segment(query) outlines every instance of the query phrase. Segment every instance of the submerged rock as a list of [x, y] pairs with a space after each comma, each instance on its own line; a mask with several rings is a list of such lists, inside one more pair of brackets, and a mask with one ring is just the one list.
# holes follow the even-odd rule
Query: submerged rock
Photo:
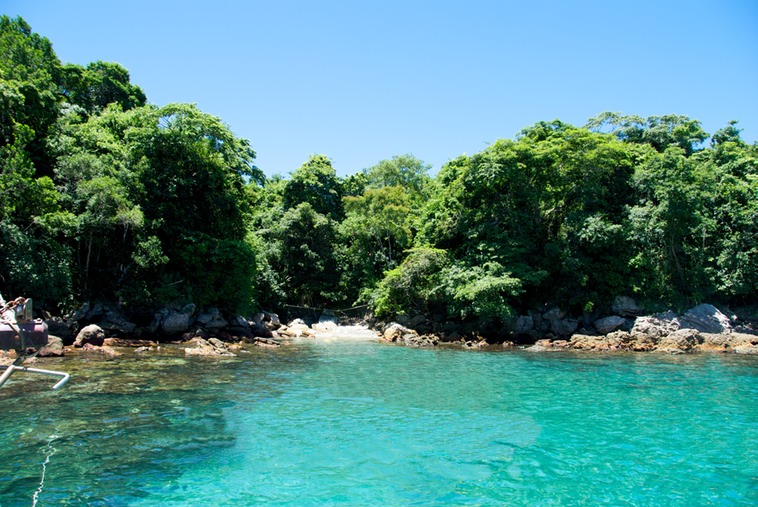
[[237, 355], [229, 350], [224, 342], [215, 338], [206, 339], [195, 337], [190, 341], [196, 345], [184, 349], [185, 355], [191, 356], [191, 355], [211, 357], [216, 356], [226, 356], [233, 357]]
[[110, 347], [105, 345], [101, 346], [96, 346], [90, 343], [86, 343], [81, 347], [81, 351], [86, 353], [103, 357], [105, 359], [113, 359], [119, 357], [121, 354]]

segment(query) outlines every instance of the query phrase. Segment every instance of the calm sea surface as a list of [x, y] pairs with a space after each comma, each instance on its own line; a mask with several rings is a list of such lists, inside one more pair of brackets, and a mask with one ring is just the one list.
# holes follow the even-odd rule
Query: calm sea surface
[[59, 359], [39, 366], [70, 371], [73, 380], [59, 392], [49, 391], [52, 379], [17, 372], [0, 392], [0, 506], [24, 505], [151, 506], [340, 505], [445, 506], [633, 505], [637, 506], [758, 505], [758, 358], [731, 355], [581, 354], [410, 349], [366, 340], [302, 340], [277, 350], [257, 349], [233, 359], [188, 358], [175, 354], [122, 357], [117, 361]]

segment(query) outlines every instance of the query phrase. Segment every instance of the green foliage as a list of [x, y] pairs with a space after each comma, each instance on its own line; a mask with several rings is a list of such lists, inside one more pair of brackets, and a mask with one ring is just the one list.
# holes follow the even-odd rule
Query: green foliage
[[403, 262], [396, 268], [388, 272], [372, 295], [372, 305], [377, 316], [382, 317], [390, 317], [397, 314], [409, 314], [413, 313], [428, 314], [436, 313], [441, 310], [440, 289], [442, 282], [441, 271], [451, 265], [450, 255], [445, 250], [427, 247], [419, 247], [411, 250]]
[[[140, 299], [152, 299], [159, 303], [190, 300], [230, 308], [250, 308], [253, 303], [251, 276], [257, 264], [253, 250], [245, 241], [249, 207], [246, 179], [260, 180], [261, 175], [252, 163], [254, 153], [246, 142], [237, 138], [216, 118], [201, 112], [194, 106], [173, 104], [162, 108], [148, 106], [122, 111], [120, 105], [111, 105], [98, 114], [85, 118], [73, 112], [64, 115], [58, 125], [59, 134], [54, 145], [59, 153], [56, 175], [69, 210], [77, 216], [78, 278], [83, 297], [119, 298], [124, 304], [140, 304]], [[226, 281], [231, 263], [236, 268], [234, 281]], [[232, 262], [232, 252], [239, 253], [239, 258]]]
[[254, 293], [256, 270], [256, 255], [253, 245], [242, 239], [219, 239], [195, 232], [190, 236], [181, 238], [176, 249], [179, 257], [172, 262], [178, 265], [175, 272], [184, 274], [187, 278], [180, 285], [183, 299], [193, 302], [201, 307], [220, 306], [231, 312], [248, 313], [255, 307]]
[[384, 272], [396, 267], [405, 255], [405, 250], [411, 246], [413, 234], [409, 226], [410, 198], [405, 189], [398, 186], [367, 190], [364, 195], [345, 198], [346, 219], [339, 225], [339, 234], [343, 247], [340, 251], [342, 272], [342, 286], [350, 302], [358, 299], [359, 289], [364, 291], [371, 290], [382, 277]]
[[36, 234], [36, 230], [22, 230], [16, 225], [0, 221], [0, 282], [2, 282], [3, 293], [7, 295], [31, 297], [40, 302], [48, 301], [58, 305], [68, 301], [73, 289], [70, 266], [71, 252], [67, 246], [44, 234]]
[[399, 187], [405, 189], [414, 200], [424, 196], [431, 179], [428, 174], [431, 166], [409, 154], [392, 157], [388, 160], [383, 160], [374, 166], [363, 170], [361, 174], [365, 175], [366, 189], [378, 189], [386, 187]]
[[307, 203], [319, 214], [328, 216], [332, 219], [339, 221], [343, 219], [344, 215], [342, 204], [342, 185], [329, 159], [323, 155], [314, 155], [296, 171], [292, 175], [285, 185], [283, 197], [283, 205], [285, 209], [295, 208], [302, 203]]
[[274, 243], [269, 262], [274, 270], [282, 277], [281, 285], [287, 293], [288, 302], [295, 304], [316, 307], [328, 305], [339, 300], [340, 296], [337, 291], [339, 279], [334, 249], [337, 238], [337, 224], [329, 217], [317, 212], [310, 203], [304, 202], [293, 208], [288, 209], [268, 233], [267, 238]]
[[456, 263], [442, 271], [441, 276], [443, 283], [440, 289], [444, 296], [443, 300], [447, 307], [447, 316], [457, 320], [478, 319], [480, 323], [496, 321], [503, 322], [515, 315], [510, 302], [521, 293], [521, 282], [506, 271], [503, 266], [495, 262], [487, 262], [482, 265], [469, 266], [462, 263]]
[[681, 115], [675, 115], [651, 116], [644, 119], [638, 116], [624, 116], [617, 113], [606, 112], [588, 121], [587, 127], [591, 129], [611, 132], [624, 142], [648, 144], [661, 153], [671, 146], [679, 147], [684, 151], [686, 156], [692, 155], [709, 136], [702, 128], [700, 122]]
[[99, 112], [111, 104], [118, 104], [123, 111], [146, 105], [146, 97], [143, 91], [137, 86], [130, 83], [130, 77], [128, 71], [117, 63], [97, 61], [83, 67], [71, 64], [62, 67], [62, 92], [68, 102], [81, 107], [91, 114]]
[[58, 86], [60, 82], [61, 66], [49, 40], [33, 32], [28, 24], [21, 18], [12, 19], [4, 15], [0, 19], [0, 95], [4, 107], [0, 115], [0, 146], [15, 144], [17, 134], [21, 128], [25, 131], [23, 146], [40, 175], [49, 175], [52, 163], [51, 158], [47, 151], [45, 140], [58, 115]]
[[368, 300], [379, 316], [422, 313], [495, 329], [517, 312], [556, 303], [572, 311], [606, 311], [616, 294], [634, 295], [652, 307], [682, 307], [707, 300], [751, 304], [758, 293], [758, 147], [744, 142], [734, 121], [708, 138], [698, 121], [679, 115], [640, 117], [603, 112], [581, 129], [559, 121], [539, 122], [523, 130], [514, 140], [498, 140], [481, 152], [451, 160], [431, 179], [428, 165], [410, 155], [395, 156], [341, 180], [326, 155], [314, 155], [288, 178], [266, 178], [253, 164], [255, 152], [218, 119], [189, 105], [148, 106], [142, 89], [130, 82], [128, 71], [118, 64], [98, 61], [85, 66], [61, 64], [47, 39], [33, 32], [25, 20], [0, 16], [0, 292], [23, 294], [52, 303], [101, 298], [135, 306], [189, 302], [244, 312], [256, 307], [277, 308], [286, 303], [327, 307]]

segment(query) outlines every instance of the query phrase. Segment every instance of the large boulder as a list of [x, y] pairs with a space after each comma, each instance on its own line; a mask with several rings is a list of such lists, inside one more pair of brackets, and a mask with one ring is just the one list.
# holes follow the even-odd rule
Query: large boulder
[[702, 304], [690, 309], [679, 318], [680, 328], [693, 329], [705, 333], [727, 333], [731, 331], [732, 327], [730, 319], [715, 307], [709, 304]]
[[165, 315], [161, 321], [161, 328], [164, 334], [171, 335], [182, 333], [187, 331], [190, 326], [190, 316], [185, 313], [179, 312], [171, 312]]
[[663, 338], [676, 331], [681, 328], [677, 315], [669, 311], [668, 312], [656, 314], [652, 316], [637, 317], [631, 332], [632, 336], [642, 335], [654, 338]]
[[104, 344], [105, 336], [105, 331], [99, 326], [95, 324], [91, 324], [81, 329], [77, 335], [73, 345], [76, 347], [82, 347], [87, 344], [95, 346], [101, 346]]
[[414, 331], [398, 323], [394, 322], [389, 324], [384, 330], [382, 334], [382, 340], [389, 342], [403, 342], [403, 336], [410, 334], [419, 334]]
[[416, 347], [420, 348], [433, 347], [437, 346], [439, 342], [439, 338], [433, 335], [420, 335], [417, 333], [408, 333], [402, 336], [402, 340], [405, 345], [409, 347]]
[[200, 324], [207, 329], [221, 329], [228, 326], [228, 322], [223, 317], [220, 310], [217, 308], [211, 308], [206, 311], [199, 313], [196, 320]]
[[527, 334], [533, 330], [535, 326], [533, 317], [529, 315], [522, 315], [517, 318], [513, 326], [513, 332], [517, 334]]
[[597, 332], [604, 335], [612, 332], [618, 329], [626, 322], [623, 317], [615, 316], [610, 316], [596, 320], [593, 324]]
[[129, 335], [134, 332], [136, 328], [136, 324], [128, 320], [121, 311], [107, 307], [106, 308], [103, 316], [99, 322], [99, 326], [108, 332], [124, 335]]
[[39, 357], [57, 357], [64, 356], [64, 346], [62, 338], [53, 335], [49, 335], [48, 342], [46, 346], [41, 348], [39, 352]]
[[638, 316], [644, 314], [644, 308], [638, 305], [636, 301], [632, 298], [627, 296], [617, 296], [612, 304], [612, 311], [617, 315], [627, 317]]
[[579, 325], [579, 321], [575, 319], [566, 318], [558, 320], [551, 320], [551, 329], [556, 335], [565, 337], [570, 336], [578, 329]]
[[567, 316], [566, 312], [557, 307], [553, 307], [542, 315], [543, 318], [549, 321], [560, 320]]
[[60, 337], [65, 341], [69, 343], [74, 339], [74, 334], [76, 330], [76, 323], [71, 321], [66, 321], [59, 317], [51, 317], [51, 318], [44, 320], [48, 327], [49, 334]]

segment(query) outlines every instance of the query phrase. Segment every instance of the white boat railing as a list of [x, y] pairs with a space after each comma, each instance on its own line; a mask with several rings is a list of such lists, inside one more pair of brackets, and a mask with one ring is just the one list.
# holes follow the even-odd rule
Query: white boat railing
[[0, 377], [0, 388], [6, 382], [15, 371], [20, 371], [41, 374], [51, 376], [62, 377], [51, 389], [56, 390], [64, 386], [70, 378], [69, 374], [64, 372], [19, 366], [11, 364], [7, 368], [4, 373]]

